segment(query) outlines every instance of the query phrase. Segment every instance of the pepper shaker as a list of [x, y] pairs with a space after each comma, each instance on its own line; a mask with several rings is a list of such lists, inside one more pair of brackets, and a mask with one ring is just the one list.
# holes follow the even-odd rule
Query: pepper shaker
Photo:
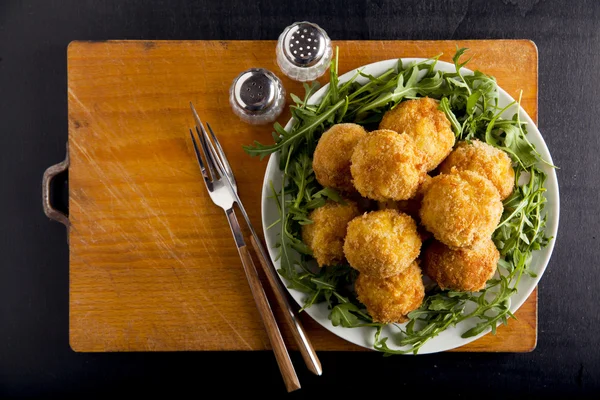
[[295, 80], [304, 82], [314, 80], [323, 75], [327, 69], [332, 58], [332, 50], [331, 41], [327, 34], [319, 25], [305, 21], [294, 23], [286, 28], [279, 37], [276, 50], [277, 63], [284, 74]]
[[285, 103], [285, 90], [280, 79], [274, 74], [268, 70], [261, 68], [252, 68], [241, 73], [234, 81], [230, 88], [230, 92], [229, 101], [234, 113], [245, 122], [258, 125], [272, 122], [282, 113]]

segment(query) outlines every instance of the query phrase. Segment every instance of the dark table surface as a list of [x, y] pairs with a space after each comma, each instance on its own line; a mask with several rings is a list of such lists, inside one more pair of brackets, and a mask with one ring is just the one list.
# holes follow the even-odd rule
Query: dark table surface
[[[0, 205], [0, 396], [85, 394], [93, 396], [109, 394], [175, 393], [185, 391], [201, 398], [217, 389], [219, 393], [256, 393], [284, 397], [285, 391], [271, 352], [92, 354], [75, 354], [68, 345], [68, 250], [63, 226], [49, 221], [42, 212], [40, 183], [44, 169], [64, 158], [64, 146], [67, 139], [66, 47], [71, 40], [132, 39], [276, 39], [283, 27], [296, 20], [305, 19], [321, 24], [334, 39], [449, 39], [524, 38], [533, 40], [539, 48], [539, 127], [557, 164], [562, 206], [558, 238], [553, 256], [539, 287], [539, 335], [537, 348], [528, 354], [438, 354], [425, 356], [384, 358], [378, 353], [321, 352], [325, 375], [314, 378], [302, 367], [297, 368], [303, 388], [292, 397], [346, 396], [364, 392], [376, 395], [406, 395], [414, 389], [422, 396], [446, 394], [451, 397], [560, 396], [591, 396], [600, 390], [600, 347], [598, 299], [598, 229], [600, 220], [599, 185], [600, 1], [495, 0], [459, 1], [293, 1], [289, 0], [196, 2], [187, 0], [139, 1], [46, 0], [42, 1], [1, 1], [0, 6], [0, 175], [3, 186]], [[296, 365], [302, 365], [299, 354], [292, 354]]]

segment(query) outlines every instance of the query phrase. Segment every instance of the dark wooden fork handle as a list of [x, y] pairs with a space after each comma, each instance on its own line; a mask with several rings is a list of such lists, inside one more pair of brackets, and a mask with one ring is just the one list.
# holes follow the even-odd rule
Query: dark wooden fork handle
[[238, 248], [240, 256], [252, 294], [268, 335], [287, 390], [289, 392], [299, 389], [301, 387], [290, 358], [285, 344], [268, 301], [247, 246], [243, 246]]

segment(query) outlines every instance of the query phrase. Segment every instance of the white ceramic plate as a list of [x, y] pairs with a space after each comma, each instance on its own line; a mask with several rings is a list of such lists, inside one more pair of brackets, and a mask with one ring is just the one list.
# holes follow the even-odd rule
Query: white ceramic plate
[[[559, 192], [555, 170], [545, 165], [539, 166], [548, 176], [546, 183], [546, 193], [547, 201], [545, 209], [547, 217], [546, 235], [554, 238], [549, 243], [547, 247], [534, 253], [530, 269], [538, 275], [534, 278], [523, 276], [519, 284], [517, 293], [512, 296], [510, 309], [513, 313], [524, 303], [539, 281], [551, 257], [557, 232], [559, 217]], [[329, 312], [324, 302], [308, 308], [306, 312], [324, 327], [340, 337], [357, 345], [373, 349], [374, 328], [354, 328], [334, 327], [328, 318]], [[279, 217], [275, 200], [271, 198], [270, 181], [276, 188], [280, 187], [283, 175], [278, 167], [280, 154], [276, 153], [270, 157], [264, 178], [262, 194], [262, 223], [264, 228], [272, 225]], [[464, 340], [460, 335], [475, 325], [477, 321], [466, 320], [453, 327], [447, 329], [421, 347], [419, 354], [424, 354], [444, 351], [462, 346], [483, 336], [488, 332]], [[519, 111], [521, 120], [527, 122], [528, 137], [544, 159], [552, 163], [551, 156], [541, 134], [527, 113], [521, 107]], [[276, 226], [264, 231], [267, 247], [276, 267], [280, 267], [279, 261], [275, 261], [277, 254], [275, 247], [280, 229]], [[367, 65], [361, 68], [364, 73], [377, 76], [396, 65], [397, 58]], [[502, 108], [515, 100], [500, 88], [499, 93], [499, 104]], [[391, 337], [387, 344], [390, 348], [395, 349], [393, 337], [399, 331], [390, 327], [383, 330], [383, 335]], [[436, 66], [437, 71], [455, 72], [454, 64], [439, 61]], [[329, 85], [325, 85], [309, 99], [312, 104], [319, 103]], [[302, 306], [306, 295], [294, 289], [288, 289], [293, 298]], [[345, 82], [353, 76], [356, 69], [340, 76], [340, 83]], [[507, 111], [505, 118], [511, 118], [515, 111], [516, 106]], [[407, 58], [402, 62], [421, 61], [425, 59]], [[363, 84], [367, 79], [362, 77], [358, 81]], [[291, 129], [291, 120], [284, 128]], [[464, 74], [472, 74], [469, 70], [463, 69]], [[286, 285], [285, 279], [280, 277]]]

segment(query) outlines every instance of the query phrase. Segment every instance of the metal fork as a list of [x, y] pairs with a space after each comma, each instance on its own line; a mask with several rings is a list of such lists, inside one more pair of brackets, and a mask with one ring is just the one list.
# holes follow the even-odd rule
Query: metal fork
[[[197, 125], [196, 130], [198, 141], [190, 128], [190, 134], [198, 162], [204, 179], [205, 185], [213, 202], [224, 210], [231, 228], [245, 272], [249, 284], [258, 309], [266, 329], [288, 392], [300, 388], [299, 382], [291, 362], [289, 355], [264, 291], [248, 249], [245, 243], [233, 206], [234, 202], [238, 202], [245, 218], [248, 218], [246, 213], [237, 194], [237, 186], [231, 169], [225, 157], [223, 150], [211, 129], [211, 134], [217, 147], [217, 152], [192, 105]], [[253, 244], [259, 248], [257, 241], [253, 236]], [[208, 171], [204, 164], [203, 158], [201, 153], [203, 153]], [[260, 256], [262, 266], [267, 266]], [[253, 235], [256, 235], [250, 224]], [[302, 329], [303, 336], [306, 340], [306, 336]], [[308, 344], [313, 353], [312, 345]], [[320, 372], [320, 364], [318, 366]]]
[[318, 357], [308, 338], [308, 337], [296, 313], [288, 301], [287, 293], [269, 256], [254, 228], [244, 207], [237, 193], [237, 186], [234, 175], [223, 149], [212, 129], [209, 123], [206, 124], [210, 133], [211, 139], [208, 135], [201, 120], [192, 103], [190, 101], [190, 105], [196, 124], [196, 130], [202, 133], [201, 137], [207, 145], [209, 155], [216, 165], [218, 165], [231, 189], [235, 200], [243, 216], [252, 235], [251, 242], [257, 254], [279, 306], [283, 311], [284, 320], [288, 325], [305, 363], [310, 371], [319, 376], [322, 374], [322, 368]]

